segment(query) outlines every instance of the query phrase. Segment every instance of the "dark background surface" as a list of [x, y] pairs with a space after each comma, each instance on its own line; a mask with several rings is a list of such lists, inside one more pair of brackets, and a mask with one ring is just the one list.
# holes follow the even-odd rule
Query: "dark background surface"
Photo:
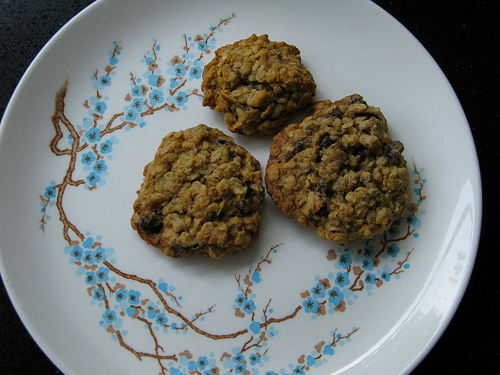
[[[500, 373], [500, 279], [498, 275], [500, 244], [499, 236], [494, 234], [500, 223], [498, 200], [494, 198], [495, 178], [499, 157], [495, 152], [500, 140], [499, 65], [500, 29], [498, 25], [500, 8], [498, 0], [445, 1], [433, 0], [394, 1], [376, 0], [375, 2], [390, 13], [414, 34], [435, 59], [451, 83], [466, 113], [477, 148], [483, 183], [483, 228], [477, 259], [468, 289], [451, 323], [435, 347], [412, 374], [491, 374]], [[15, 87], [32, 60], [49, 39], [68, 21], [92, 1], [78, 0], [0, 0], [0, 116], [2, 116]], [[40, 350], [24, 327], [14, 310], [2, 282], [0, 293], [0, 372], [4, 374], [60, 374], [60, 372]]]

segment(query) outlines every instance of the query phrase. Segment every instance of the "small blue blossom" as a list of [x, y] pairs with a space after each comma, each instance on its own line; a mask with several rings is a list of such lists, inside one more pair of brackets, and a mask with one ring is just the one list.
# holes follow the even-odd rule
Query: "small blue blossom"
[[105, 295], [103, 290], [99, 287], [95, 289], [94, 288], [93, 295], [93, 299], [98, 301], [102, 301], [104, 299], [104, 295]]
[[232, 356], [232, 361], [235, 363], [240, 364], [244, 362], [245, 360], [245, 356], [243, 354], [239, 353], [237, 353], [233, 358]]
[[92, 250], [88, 250], [84, 252], [83, 257], [83, 261], [88, 264], [94, 264], [94, 259], [93, 252]]
[[247, 301], [246, 297], [242, 294], [239, 294], [235, 300], [235, 301], [239, 306], [243, 306], [246, 301]]
[[203, 356], [199, 357], [197, 362], [196, 363], [198, 369], [203, 370], [206, 368], [209, 363], [209, 362], [206, 356]]
[[112, 150], [113, 142], [110, 140], [106, 140], [105, 142], [101, 143], [100, 148], [100, 149], [103, 154], [112, 152]]
[[130, 317], [132, 317], [136, 314], [137, 310], [135, 307], [131, 306], [130, 306], [125, 310], [126, 314]]
[[318, 312], [319, 306], [319, 301], [316, 300], [310, 297], [304, 301], [303, 304], [304, 307], [306, 312], [315, 314], [316, 313]]
[[316, 299], [323, 298], [325, 297], [325, 288], [323, 285], [319, 284], [316, 285], [316, 286], [311, 289], [311, 291], [312, 297]]
[[105, 102], [100, 101], [96, 103], [94, 108], [95, 112], [100, 114], [104, 114], [107, 108], [107, 106]]
[[106, 311], [102, 316], [106, 323], [110, 324], [116, 320], [117, 319], [115, 311], [110, 310], [106, 310]]
[[52, 186], [48, 186], [50, 187], [47, 187], [45, 192], [44, 195], [46, 198], [51, 199], [49, 198], [54, 198], [56, 194], [56, 191], [54, 187]]
[[105, 249], [101, 247], [98, 247], [92, 254], [93, 257], [95, 262], [97, 263], [105, 261], [107, 259], [105, 251]]
[[342, 268], [346, 269], [351, 265], [352, 261], [349, 253], [344, 253], [340, 255], [339, 260], [339, 264], [340, 264]]
[[164, 282], [163, 282], [159, 284], [158, 285], [158, 289], [165, 293], [166, 292], [168, 291], [168, 284]]
[[112, 56], [111, 56], [109, 60], [111, 66], [112, 65], [116, 65], [118, 63], [118, 59], [116, 57]]
[[349, 278], [349, 273], [345, 272], [347, 273], [338, 272], [336, 278], [335, 277], [335, 282], [338, 286], [342, 287], [348, 285], [350, 281]]
[[124, 289], [119, 289], [115, 294], [115, 296], [116, 300], [120, 302], [126, 300], [128, 295], [127, 291]]
[[204, 70], [199, 67], [194, 66], [190, 69], [189, 73], [190, 77], [197, 79], [201, 78], [203, 71]]
[[338, 306], [344, 298], [344, 294], [342, 293], [338, 287], [335, 287], [328, 291], [328, 298], [329, 302], [333, 304], [334, 306]]
[[180, 106], [181, 106], [185, 105], [188, 101], [189, 98], [188, 98], [186, 93], [184, 92], [179, 92], [175, 95], [174, 99], [176, 103]]
[[400, 230], [398, 225], [394, 224], [389, 228], [387, 232], [388, 232], [391, 237], [395, 237], [399, 235], [400, 234]]
[[110, 86], [111, 84], [111, 77], [107, 75], [105, 75], [100, 77], [99, 81], [102, 86]]
[[189, 372], [195, 372], [197, 370], [197, 366], [195, 361], [189, 361], [187, 367]]
[[94, 186], [101, 180], [101, 177], [94, 172], [91, 172], [86, 178], [89, 184], [89, 185]]
[[80, 246], [76, 246], [71, 250], [70, 255], [76, 260], [78, 260], [82, 259], [83, 254], [83, 250]]
[[244, 303], [243, 307], [243, 311], [245, 311], [245, 313], [250, 314], [254, 311], [255, 311], [256, 307], [253, 301], [254, 300], [248, 300]]
[[304, 375], [305, 373], [303, 369], [300, 365], [298, 365], [293, 369], [292, 373], [296, 375]]
[[94, 285], [96, 284], [96, 280], [95, 273], [91, 271], [90, 271], [86, 273], [85, 282], [90, 285]]
[[94, 164], [93, 169], [95, 173], [100, 174], [106, 171], [107, 170], [107, 166], [104, 160], [100, 160]]
[[261, 358], [259, 355], [255, 354], [251, 354], [249, 358], [251, 366], [252, 365], [254, 365], [260, 362]]
[[241, 363], [236, 365], [235, 364], [234, 371], [237, 374], [244, 374], [246, 371], [246, 364]]
[[164, 327], [167, 324], [168, 320], [168, 319], [164, 313], [161, 313], [157, 315], [155, 321], [157, 324]]
[[375, 254], [375, 250], [373, 246], [371, 245], [369, 245], [365, 247], [363, 251], [363, 256], [366, 258], [372, 258]]
[[257, 334], [260, 332], [261, 328], [261, 324], [258, 322], [255, 321], [250, 324], [249, 328], [252, 333]]
[[380, 277], [385, 281], [389, 282], [391, 278], [391, 274], [385, 271], [383, 271]]
[[141, 86], [137, 85], [133, 87], [131, 91], [132, 95], [132, 96], [137, 97], [142, 96], [143, 92], [143, 88]]
[[150, 302], [147, 307], [147, 314], [148, 318], [152, 319], [156, 317], [157, 315], [157, 310], [155, 305], [151, 302]]
[[83, 164], [90, 165], [96, 160], [96, 156], [95, 156], [94, 152], [88, 152], [84, 154], [83, 153], [81, 161]]
[[92, 127], [94, 128], [89, 129], [85, 134], [85, 137], [92, 143], [99, 142], [101, 139], [101, 132], [99, 129]]
[[198, 48], [200, 51], [204, 51], [209, 48], [209, 47], [206, 41], [205, 40], [201, 40], [203, 41], [198, 42]]
[[139, 291], [131, 290], [128, 293], [128, 300], [130, 304], [138, 304], [140, 301], [140, 293]]
[[[132, 108], [137, 111], [141, 111], [144, 106], [144, 100], [143, 100], [140, 98], [135, 98], [132, 100], [131, 107]], [[157, 89], [156, 91], [158, 91]]]
[[328, 355], [334, 355], [335, 353], [335, 351], [332, 346], [328, 345], [326, 345], [323, 350], [323, 354]]
[[367, 258], [362, 261], [362, 265], [363, 269], [368, 270], [373, 270], [374, 266], [374, 262], [373, 259], [369, 259]]
[[158, 85], [159, 79], [158, 75], [154, 74], [150, 74], [148, 77], [148, 83], [152, 86], [153, 86], [157, 87]]
[[306, 358], [306, 362], [307, 366], [311, 367], [316, 363], [316, 359], [312, 356], [310, 355]]
[[125, 116], [126, 120], [130, 121], [134, 121], [136, 118], [138, 114], [135, 110], [131, 109], [130, 109], [126, 112]]
[[411, 225], [415, 226], [417, 223], [418, 222], [418, 218], [414, 215], [409, 215], [407, 219], [408, 224]]
[[185, 75], [186, 71], [186, 70], [185, 66], [181, 64], [176, 64], [178, 65], [174, 66], [174, 73], [176, 77], [181, 77]]
[[161, 103], [164, 101], [163, 92], [157, 89], [155, 89], [149, 94], [150, 104], [153, 105]]
[[91, 249], [93, 248], [94, 243], [94, 239], [92, 237], [88, 237], [82, 244], [84, 248]]
[[260, 273], [261, 272], [254, 272], [252, 275], [251, 279], [256, 283], [260, 283], [262, 279], [261, 280]]
[[392, 244], [387, 247], [387, 252], [390, 256], [394, 258], [397, 257], [398, 253], [400, 252], [400, 248], [395, 244]]
[[365, 282], [368, 284], [375, 284], [376, 282], [376, 275], [375, 275], [371, 273], [367, 273], [367, 275], [365, 277]]
[[109, 274], [108, 276], [109, 270], [107, 267], [101, 267], [97, 270], [96, 275], [98, 283], [99, 282], [107, 282], [109, 279]]

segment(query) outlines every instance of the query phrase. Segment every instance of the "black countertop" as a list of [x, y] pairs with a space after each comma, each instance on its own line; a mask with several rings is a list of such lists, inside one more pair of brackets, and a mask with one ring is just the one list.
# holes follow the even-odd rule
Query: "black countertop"
[[[482, 174], [484, 206], [482, 235], [476, 262], [470, 282], [461, 304], [448, 328], [430, 353], [412, 374], [487, 374], [500, 373], [500, 291], [498, 274], [500, 239], [493, 234], [499, 223], [498, 202], [494, 197], [494, 175], [499, 158], [494, 152], [500, 140], [500, 117], [498, 84], [500, 80], [500, 62], [498, 51], [500, 44], [500, 29], [498, 25], [499, 4], [497, 0], [474, 0], [457, 2], [428, 0], [398, 1], [376, 0], [375, 2], [390, 13], [414, 34], [435, 59], [451, 83], [466, 113], [476, 145]], [[0, 0], [0, 116], [4, 113], [8, 101], [21, 77], [32, 60], [49, 39], [72, 17], [93, 1], [87, 0]], [[61, 373], [40, 350], [24, 327], [13, 308], [2, 282], [0, 293], [0, 372], [4, 374], [56, 374]]]

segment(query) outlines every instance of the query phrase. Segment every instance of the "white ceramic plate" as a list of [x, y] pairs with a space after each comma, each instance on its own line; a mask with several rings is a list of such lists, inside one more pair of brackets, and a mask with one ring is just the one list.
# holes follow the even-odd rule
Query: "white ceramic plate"
[[[408, 373], [425, 356], [449, 322], [464, 292], [474, 261], [480, 226], [481, 198], [478, 165], [468, 124], [455, 94], [439, 68], [415, 38], [389, 15], [369, 1], [224, 1], [129, 1], [107, 0], [94, 3], [65, 26], [45, 47], [25, 74], [10, 103], [0, 129], [0, 197], [1, 273], [16, 309], [35, 340], [60, 369], [67, 374], [163, 374], [212, 373], [216, 367], [220, 374], [259, 374]], [[272, 40], [284, 40], [299, 47], [303, 60], [318, 84], [317, 99], [337, 99], [358, 92], [372, 105], [379, 106], [387, 117], [392, 138], [402, 140], [413, 180], [411, 190], [418, 213], [406, 216], [386, 235], [346, 248], [321, 240], [316, 234], [287, 219], [266, 199], [259, 241], [251, 251], [214, 261], [197, 257], [173, 260], [143, 242], [130, 227], [129, 220], [144, 165], [151, 160], [162, 137], [170, 132], [204, 123], [228, 132], [221, 115], [201, 106], [201, 68], [211, 59], [216, 48], [254, 34], [268, 33]], [[235, 140], [266, 165], [271, 137], [249, 138], [235, 135]]]

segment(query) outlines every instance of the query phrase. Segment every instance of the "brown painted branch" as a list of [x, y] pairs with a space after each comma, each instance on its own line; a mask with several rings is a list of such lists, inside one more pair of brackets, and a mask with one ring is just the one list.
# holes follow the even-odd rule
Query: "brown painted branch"
[[249, 345], [253, 339], [254, 336], [252, 335], [250, 339], [244, 344], [240, 351], [242, 353], [243, 353], [248, 350], [254, 347], [262, 347], [261, 342], [263, 341], [261, 340], [251, 345]]
[[425, 200], [426, 198], [422, 193], [425, 183], [423, 182], [422, 181], [421, 175], [416, 166], [414, 159], [413, 160], [413, 164], [414, 170], [417, 174], [418, 175], [418, 179], [416, 182], [420, 187], [419, 193], [419, 197], [421, 201]]
[[408, 262], [410, 254], [411, 254], [414, 249], [410, 250], [412, 251], [409, 251], [405, 259], [401, 262], [400, 262], [399, 266], [390, 273], [391, 275], [396, 274], [398, 274], [403, 272], [405, 271], [400, 269], [404, 266], [404, 264]]
[[155, 345], [155, 351], [156, 355], [155, 357], [157, 360], [159, 365], [162, 370], [162, 374], [163, 372], [164, 374], [166, 369], [161, 362], [162, 358], [159, 352], [160, 348], [163, 353], [164, 351], [163, 347], [159, 344], [159, 343], [152, 327], [152, 323], [146, 319], [145, 319], [141, 317], [137, 317], [137, 319], [146, 324], [148, 327], [150, 334], [154, 341]]
[[162, 294], [158, 289], [156, 283], [151, 280], [141, 278], [135, 275], [131, 275], [121, 271], [115, 267], [107, 261], [103, 262], [110, 270], [119, 275], [127, 279], [136, 281], [140, 283], [148, 285], [158, 297], [162, 303], [167, 312], [176, 316], [180, 319], [190, 328], [197, 333], [206, 337], [210, 338], [214, 340], [235, 338], [248, 332], [248, 329], [246, 329], [229, 334], [221, 334], [223, 335], [212, 334], [202, 330], [196, 326], [187, 318], [178, 311], [172, 308], [167, 302]]
[[400, 237], [393, 239], [387, 239], [387, 236], [385, 231], [383, 235], [384, 239], [382, 243], [382, 247], [380, 251], [373, 257], [373, 259], [377, 259], [380, 255], [384, 253], [386, 249], [388, 244], [390, 243], [402, 241], [406, 239], [416, 231], [416, 229], [410, 230], [411, 227], [412, 226], [408, 225], [406, 234]]
[[[72, 231], [82, 242], [85, 236], [68, 219], [63, 207], [63, 198], [67, 186], [77, 186], [85, 182], [81, 180], [77, 181], [73, 180], [72, 176], [75, 168], [78, 152], [84, 149], [87, 145], [79, 146], [80, 137], [75, 128], [67, 118], [64, 113], [65, 107], [65, 99], [67, 91], [68, 81], [66, 80], [64, 84], [56, 94], [55, 105], [55, 109], [52, 120], [56, 134], [50, 144], [51, 151], [58, 156], [65, 155], [70, 155], [70, 161], [62, 182], [54, 187], [58, 189], [56, 200], [56, 206], [58, 210], [60, 220], [63, 224], [63, 235], [66, 241], [71, 245], [72, 240], [68, 232]], [[57, 145], [64, 135], [60, 126], [61, 122], [68, 130], [72, 137], [71, 150], [64, 149], [60, 149]]]
[[122, 123], [114, 128], [112, 128], [112, 126], [115, 120], [124, 115], [124, 112], [120, 112], [112, 116], [112, 118], [110, 119], [101, 133], [101, 136], [111, 133], [122, 128], [128, 124], [130, 122], [126, 121], [122, 122]]
[[276, 323], [280, 323], [290, 319], [294, 318], [297, 314], [302, 308], [303, 307], [299, 305], [292, 313], [282, 318], [272, 318], [268, 320], [261, 324], [261, 327], [265, 327], [271, 324]]
[[361, 277], [364, 272], [364, 270], [360, 271], [353, 283], [349, 288], [350, 290], [354, 292], [355, 291], [359, 291], [363, 290], [363, 287], [360, 287], [356, 288], [356, 286]]
[[133, 354], [140, 360], [142, 361], [142, 358], [145, 357], [153, 358], [161, 360], [172, 360], [177, 361], [177, 357], [175, 355], [167, 356], [162, 356], [144, 352], [139, 352], [132, 348], [132, 347], [125, 343], [123, 336], [119, 330], [115, 330], [115, 332], [118, 338], [120, 345]]
[[170, 95], [173, 96], [187, 83], [187, 79], [184, 79], [182, 83], [178, 84], [180, 85], [178, 86], [173, 90], [171, 88], [170, 92]]

